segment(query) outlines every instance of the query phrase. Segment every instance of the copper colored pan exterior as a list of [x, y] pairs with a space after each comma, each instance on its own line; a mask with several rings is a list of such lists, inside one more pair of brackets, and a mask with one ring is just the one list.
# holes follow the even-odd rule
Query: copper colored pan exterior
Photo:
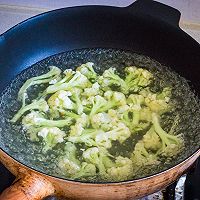
[[74, 182], [48, 176], [35, 171], [19, 163], [6, 154], [2, 151], [0, 151], [0, 160], [16, 177], [16, 183], [3, 192], [0, 197], [0, 200], [41, 200], [42, 198], [52, 194], [54, 194], [67, 197], [71, 199], [90, 200], [115, 200], [136, 199], [141, 197], [155, 192], [165, 187], [174, 181], [184, 173], [194, 162], [200, 155], [200, 149], [197, 152], [187, 159], [181, 163], [170, 169], [163, 172], [150, 177], [138, 180], [121, 183], [105, 184], [95, 184]]

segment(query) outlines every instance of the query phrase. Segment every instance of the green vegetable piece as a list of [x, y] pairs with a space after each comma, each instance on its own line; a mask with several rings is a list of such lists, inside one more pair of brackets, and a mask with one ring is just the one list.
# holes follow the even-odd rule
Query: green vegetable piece
[[56, 127], [52, 127], [48, 128], [44, 127], [46, 128], [42, 128], [38, 133], [38, 136], [42, 137], [42, 139], [44, 144], [43, 151], [45, 153], [49, 150], [53, 148], [53, 147], [57, 145], [56, 144], [64, 142], [64, 137], [66, 136], [65, 132], [60, 130], [60, 129]]
[[131, 133], [129, 129], [124, 123], [120, 122], [119, 122], [116, 127], [113, 127], [113, 129], [107, 132], [100, 132], [96, 135], [95, 140], [98, 146], [102, 146], [106, 148], [111, 148], [112, 146], [111, 142], [114, 141], [120, 141], [118, 142], [123, 143], [126, 139], [130, 137]]
[[125, 80], [126, 87], [124, 88], [122, 88], [122, 92], [126, 94], [128, 94], [130, 92], [138, 92], [142, 89], [146, 87], [150, 84], [153, 77], [153, 75], [147, 70], [142, 68], [132, 67], [126, 67], [125, 69], [126, 75], [127, 73]]
[[114, 181], [122, 181], [130, 179], [133, 177], [133, 166], [132, 162], [129, 158], [120, 156], [116, 157], [116, 158], [114, 166], [108, 169], [107, 170], [108, 175], [109, 179], [113, 180]]
[[98, 95], [101, 95], [102, 93], [101, 89], [100, 91], [100, 86], [97, 82], [93, 84], [92, 87], [88, 88], [85, 88], [83, 93], [81, 94], [86, 97], [90, 97]]
[[40, 76], [33, 77], [29, 79], [23, 84], [18, 93], [18, 100], [22, 101], [22, 107], [26, 106], [25, 105], [25, 101], [27, 97], [27, 89], [32, 86], [35, 85], [37, 85], [45, 83], [50, 83], [48, 82], [55, 80], [55, 82], [58, 78], [61, 72], [62, 71], [58, 68], [54, 66], [52, 66], [51, 65], [50, 70], [48, 73], [40, 75]]
[[[55, 93], [56, 92], [60, 90], [67, 90], [65, 91], [73, 89], [77, 87], [78, 88], [85, 89], [83, 88], [89, 87], [91, 86], [91, 82], [87, 79], [87, 77], [82, 74], [78, 71], [77, 71], [70, 80], [66, 80], [66, 78], [63, 78], [65, 79], [58, 82], [53, 85], [51, 85], [46, 89], [45, 94]], [[65, 81], [67, 82], [64, 82]]]
[[86, 162], [91, 163], [95, 165], [99, 171], [100, 176], [105, 177], [106, 175], [106, 166], [108, 165], [110, 166], [111, 159], [110, 161], [109, 155], [106, 150], [102, 148], [93, 147], [91, 148], [90, 148], [83, 152], [83, 158], [84, 158]]
[[85, 76], [92, 82], [93, 82], [97, 79], [98, 75], [97, 74], [94, 70], [93, 67], [94, 63], [90, 62], [86, 62], [88, 63], [83, 64], [76, 69], [76, 71], [78, 71]]
[[58, 166], [63, 174], [67, 177], [74, 177], [81, 169], [81, 164], [79, 160], [77, 158], [77, 149], [75, 145], [69, 142], [66, 142], [65, 147], [65, 154], [59, 158], [58, 162]]
[[157, 165], [161, 162], [158, 159], [157, 155], [153, 153], [148, 152], [146, 149], [143, 141], [138, 141], [140, 142], [136, 143], [131, 159], [133, 163], [133, 167], [134, 173], [135, 175], [138, 171], [143, 170], [144, 167], [149, 166]]
[[104, 93], [104, 98], [98, 95], [93, 98], [93, 105], [90, 113], [90, 117], [91, 117], [96, 114], [102, 112], [108, 111], [110, 109], [115, 107], [120, 106], [126, 105], [126, 99], [124, 94], [119, 92], [111, 91], [109, 90]]
[[68, 126], [72, 123], [72, 119], [71, 118], [67, 118], [62, 120], [50, 120], [43, 117], [45, 116], [40, 113], [36, 112], [32, 112], [25, 116], [22, 120], [22, 124], [26, 127], [30, 126], [43, 127], [43, 126], [46, 127], [56, 127], [60, 128]]
[[84, 161], [81, 165], [81, 166], [80, 170], [72, 177], [75, 179], [85, 178], [92, 177], [96, 176], [96, 166], [93, 164], [85, 162]]
[[39, 99], [41, 100], [35, 100], [30, 104], [23, 107], [18, 111], [10, 121], [13, 123], [16, 123], [21, 117], [24, 113], [30, 110], [38, 110], [42, 112], [47, 112], [49, 109], [49, 107], [47, 103], [44, 99]]
[[157, 153], [167, 157], [175, 157], [180, 151], [183, 145], [183, 139], [179, 136], [181, 135], [171, 135], [167, 133], [167, 132], [163, 130], [160, 124], [158, 115], [156, 113], [152, 113], [152, 121], [155, 132], [159, 135], [160, 138], [162, 143], [162, 147], [161, 148]]
[[99, 76], [98, 82], [101, 86], [104, 91], [111, 90], [112, 85], [113, 86], [117, 86], [123, 90], [126, 90], [123, 88], [126, 88], [126, 84], [124, 80], [121, 78], [120, 77], [120, 76], [116, 74], [116, 69], [114, 68], [109, 68], [109, 69], [104, 71], [103, 75], [100, 78]]
[[83, 129], [85, 130], [80, 130], [80, 132], [76, 135], [72, 135], [71, 136], [72, 132], [71, 130], [70, 135], [67, 139], [69, 139], [67, 140], [73, 143], [83, 143], [88, 146], [90, 147], [93, 146], [97, 146], [97, 144], [94, 139], [95, 139], [95, 137], [100, 131], [101, 133], [101, 130], [89, 129]]
[[162, 92], [160, 93], [152, 93], [148, 88], [140, 92], [141, 95], [145, 97], [145, 105], [149, 107], [151, 111], [156, 113], [160, 115], [167, 112], [171, 110], [172, 108], [171, 103], [170, 105], [171, 89], [169, 88], [164, 88]]
[[83, 112], [84, 107], [83, 107], [81, 99], [81, 96], [82, 90], [78, 88], [74, 88], [72, 91], [72, 96], [74, 97], [75, 105], [75, 109], [78, 115], [82, 114]]
[[160, 137], [158, 135], [155, 131], [153, 127], [152, 126], [143, 137], [142, 141], [143, 141], [145, 149], [156, 152], [157, 151], [161, 148], [162, 144], [161, 143]]
[[98, 95], [94, 97], [93, 101], [93, 105], [91, 110], [90, 115], [91, 116], [97, 113], [103, 111], [101, 110], [105, 110], [105, 108], [108, 104], [108, 102], [102, 97]]

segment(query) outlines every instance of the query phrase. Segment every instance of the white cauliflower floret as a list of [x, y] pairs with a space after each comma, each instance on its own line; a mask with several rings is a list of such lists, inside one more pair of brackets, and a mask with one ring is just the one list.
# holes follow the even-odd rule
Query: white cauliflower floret
[[129, 158], [120, 156], [118, 156], [115, 161], [115, 165], [107, 170], [107, 172], [109, 176], [109, 178], [110, 178], [115, 181], [120, 181], [127, 180], [131, 178], [132, 178], [133, 174], [133, 166], [132, 162]]
[[83, 64], [76, 69], [76, 71], [81, 73], [85, 76], [91, 81], [94, 82], [96, 79], [98, 75], [97, 74], [94, 70], [93, 67], [94, 63], [90, 62], [86, 62], [88, 63]]
[[96, 154], [100, 153], [99, 152], [99, 149], [96, 147], [92, 147], [94, 148], [90, 148], [83, 152], [83, 158], [87, 161], [92, 162], [90, 163], [95, 163], [94, 160], [95, 162]]
[[126, 98], [124, 94], [120, 92], [112, 91], [106, 91], [104, 94], [105, 99], [111, 102], [116, 106], [121, 106], [126, 105]]
[[59, 158], [58, 162], [58, 166], [61, 170], [63, 174], [71, 177], [73, 176], [80, 171], [81, 167], [81, 163], [80, 162], [77, 158], [77, 149], [75, 145], [70, 142], [66, 142], [65, 146], [65, 150], [64, 155]]
[[109, 134], [106, 132], [102, 132], [104, 131], [100, 132], [96, 135], [95, 139], [96, 143], [100, 146], [102, 146], [107, 149], [111, 148], [112, 146], [111, 140], [112, 141]]
[[60, 129], [56, 127], [46, 128], [47, 127], [43, 128], [38, 132], [38, 136], [42, 137], [42, 138], [44, 145], [43, 151], [45, 152], [48, 151], [48, 150], [53, 148], [56, 144], [61, 143], [64, 141], [64, 137], [66, 136], [65, 132], [60, 130]]
[[93, 116], [92, 115], [91, 121], [92, 127], [96, 129], [100, 128], [101, 129], [105, 131], [107, 131], [111, 129], [112, 128], [112, 124], [111, 123], [112, 119], [107, 113], [103, 112], [104, 113], [99, 113]]
[[35, 112], [33, 111], [27, 115], [22, 119], [22, 123], [25, 128], [27, 128], [31, 126], [40, 127], [63, 127], [68, 126], [72, 123], [72, 119], [71, 118], [67, 118], [62, 120], [50, 120], [45, 118], [44, 115], [38, 112]]
[[113, 127], [113, 129], [107, 132], [100, 132], [96, 135], [95, 140], [98, 145], [103, 146], [106, 148], [111, 148], [112, 146], [111, 141], [120, 141], [118, 142], [123, 143], [126, 139], [130, 137], [131, 133], [128, 127], [126, 127], [124, 123], [119, 122], [117, 126]]
[[47, 112], [49, 109], [49, 107], [47, 103], [44, 99], [40, 99], [38, 100], [34, 100], [31, 104], [24, 106], [20, 107], [22, 108], [20, 109], [19, 110], [14, 116], [11, 120], [11, 123], [12, 121], [14, 123], [18, 121], [25, 112], [32, 110], [38, 110], [42, 112]]
[[131, 108], [127, 105], [122, 105], [124, 106], [120, 106], [117, 111], [119, 114], [122, 114], [130, 109]]
[[80, 171], [80, 167], [78, 163], [77, 165], [77, 163], [72, 161], [67, 158], [63, 158], [58, 164], [59, 168], [61, 168], [64, 172], [65, 170], [66, 174], [71, 175], [71, 176], [76, 174], [76, 173]]
[[63, 73], [68, 77], [69, 76], [71, 76], [75, 74], [76, 72], [71, 69], [65, 69]]
[[58, 108], [66, 109], [70, 109], [70, 110], [74, 109], [74, 104], [69, 97], [69, 96], [73, 95], [70, 93], [72, 92], [61, 90], [59, 91], [54, 94], [48, 99], [48, 103], [51, 109], [56, 110]]
[[81, 95], [88, 97], [95, 96], [101, 93], [100, 88], [100, 86], [97, 82], [93, 84], [91, 88], [85, 88], [83, 94]]
[[32, 112], [28, 114], [22, 119], [22, 123], [25, 128], [36, 124], [42, 120], [43, 119], [43, 115], [38, 112], [32, 111]]
[[75, 124], [76, 125], [71, 126], [70, 128], [71, 128], [70, 132], [70, 136], [80, 136], [84, 130], [86, 126], [87, 127], [89, 124], [89, 120], [88, 116], [84, 113], [83, 113], [80, 118], [78, 118]]
[[106, 168], [112, 164], [112, 160], [111, 162], [110, 157], [111, 155], [103, 148], [92, 147], [83, 152], [83, 157], [87, 163], [90, 163], [94, 165], [98, 168], [99, 173], [101, 176], [105, 176], [106, 174]]
[[62, 90], [69, 91], [67, 90], [72, 90], [74, 88], [81, 88], [83, 89], [87, 87], [90, 87], [91, 83], [87, 78], [87, 77], [82, 74], [78, 71], [74, 74], [69, 74], [69, 76], [64, 77], [64, 78], [53, 85], [48, 86], [45, 92], [47, 94], [55, 93], [56, 92]]

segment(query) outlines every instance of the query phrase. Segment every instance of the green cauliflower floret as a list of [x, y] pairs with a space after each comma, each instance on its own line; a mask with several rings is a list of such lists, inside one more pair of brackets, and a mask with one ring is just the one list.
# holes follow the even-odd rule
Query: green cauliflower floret
[[[126, 105], [124, 106], [119, 106], [118, 110], [110, 109], [109, 108], [108, 113], [109, 117], [113, 120], [111, 122], [112, 126], [117, 126], [117, 124], [121, 121], [122, 115], [121, 110], [119, 110], [123, 107], [127, 106]], [[123, 110], [125, 108], [121, 109]]]
[[126, 74], [127, 74], [125, 79], [126, 87], [127, 88], [122, 88], [122, 92], [126, 94], [128, 94], [130, 92], [138, 92], [142, 89], [146, 87], [150, 84], [153, 77], [153, 75], [147, 70], [142, 68], [132, 67], [126, 67], [125, 70]]
[[108, 169], [107, 168], [107, 172], [109, 179], [110, 179], [114, 181], [121, 181], [131, 179], [133, 176], [133, 166], [132, 162], [129, 158], [120, 156], [116, 157], [116, 158], [114, 166]]
[[69, 98], [72, 94], [70, 93], [72, 92], [61, 90], [59, 91], [58, 91], [52, 95], [50, 97], [47, 102], [50, 108], [50, 112], [52, 117], [55, 118], [59, 118], [61, 114], [61, 116], [63, 116], [68, 114], [69, 116], [71, 113], [71, 117], [72, 115], [75, 116], [72, 112], [68, 112], [65, 110], [75, 110], [76, 106], [76, 104]]
[[140, 94], [144, 96], [145, 98], [145, 105], [149, 107], [151, 111], [159, 114], [160, 115], [166, 112], [170, 111], [171, 107], [172, 109], [170, 102], [171, 93], [171, 89], [167, 87], [166, 89], [165, 87], [161, 93], [152, 93], [147, 87], [147, 89], [140, 92]]
[[104, 94], [104, 98], [108, 101], [108, 105], [107, 103], [106, 107], [103, 108], [103, 111], [106, 111], [112, 108], [117, 107], [123, 106], [126, 105], [126, 98], [124, 94], [120, 92], [112, 91], [108, 90], [110, 91], [106, 91]]
[[104, 112], [96, 114], [91, 117], [91, 124], [94, 129], [102, 129], [103, 131], [107, 131], [111, 129], [113, 126], [113, 122], [112, 124], [113, 119], [110, 116], [110, 115]]
[[143, 121], [151, 122], [152, 120], [152, 112], [149, 107], [142, 107], [140, 110], [140, 120]]
[[113, 91], [107, 91], [104, 93], [104, 97], [103, 97], [99, 95], [93, 96], [88, 98], [83, 104], [88, 106], [89, 108], [90, 106], [90, 117], [98, 113], [105, 112], [112, 108], [120, 106], [126, 105], [126, 99], [124, 94], [119, 92]]
[[133, 94], [129, 95], [129, 96], [127, 100], [128, 105], [132, 106], [136, 106], [141, 107], [142, 104], [143, 106], [144, 102], [144, 97], [142, 95], [136, 94]]
[[60, 90], [65, 90], [67, 91], [75, 88], [79, 88], [83, 89], [91, 86], [91, 82], [87, 79], [87, 77], [82, 74], [78, 71], [72, 76], [74, 77], [70, 78], [72, 79], [66, 80], [66, 78], [63, 78], [65, 79], [58, 82], [53, 85], [51, 85], [46, 89], [45, 94], [55, 93], [56, 92]]
[[156, 154], [151, 153], [146, 150], [148, 149], [146, 149], [143, 141], [138, 141], [140, 142], [136, 143], [131, 159], [133, 163], [134, 173], [135, 173], [143, 168], [143, 167], [151, 165], [157, 165], [161, 162], [159, 162], [157, 157]]
[[83, 64], [75, 70], [78, 71], [85, 76], [92, 82], [93, 82], [97, 79], [98, 75], [97, 74], [94, 70], [93, 67], [94, 63], [90, 62], [86, 62], [88, 63]]
[[38, 133], [38, 136], [42, 137], [43, 143], [44, 143], [43, 152], [46, 152], [51, 149], [55, 146], [56, 146], [56, 144], [64, 142], [64, 137], [66, 136], [65, 132], [56, 127], [49, 127], [51, 128], [44, 127], [46, 128], [42, 128]]
[[[78, 117], [77, 113], [78, 114], [81, 114], [83, 111], [83, 106], [81, 100], [80, 101], [81, 90], [77, 88], [74, 88], [72, 92], [68, 91], [60, 90], [53, 94], [48, 100], [48, 104], [50, 107], [52, 116], [57, 118], [61, 115], [62, 116], [68, 116], [73, 118], [77, 118]], [[75, 111], [77, 114], [75, 114], [74, 112], [68, 112], [70, 111]], [[73, 102], [71, 99], [71, 98], [74, 100]]]
[[126, 104], [127, 105], [119, 106], [116, 110], [118, 117], [121, 117], [122, 114], [130, 109], [130, 106]]
[[173, 135], [169, 134], [165, 131], [162, 128], [159, 121], [159, 116], [155, 113], [153, 113], [152, 116], [152, 121], [155, 132], [158, 134], [161, 140], [162, 146], [160, 150], [159, 149], [158, 154], [160, 154], [167, 157], [174, 157], [181, 151], [183, 144], [183, 139], [179, 136], [181, 135]]
[[52, 120], [46, 119], [44, 115], [43, 114], [38, 112], [33, 111], [27, 115], [23, 117], [22, 122], [22, 123], [25, 128], [30, 126], [41, 127], [61, 127], [59, 128], [68, 126], [72, 123], [72, 119], [70, 118], [65, 119], [61, 120]]
[[111, 148], [112, 146], [111, 142], [114, 141], [120, 141], [118, 142], [123, 143], [126, 139], [130, 137], [131, 133], [129, 129], [124, 123], [120, 122], [116, 125], [118, 126], [114, 126], [113, 129], [107, 132], [103, 132], [103, 131], [98, 133], [95, 138], [96, 143], [98, 146], [102, 146], [106, 148]]
[[96, 175], [96, 166], [93, 164], [85, 162], [84, 161], [81, 165], [81, 167], [79, 171], [72, 177], [75, 179], [81, 179], [91, 177], [95, 177]]
[[111, 155], [105, 150], [106, 149], [96, 147], [92, 147], [83, 152], [82, 157], [83, 155], [84, 160], [88, 163], [90, 163], [96, 166], [98, 170], [99, 175], [102, 177], [106, 177], [107, 173], [106, 174], [106, 169], [112, 166], [112, 162], [110, 158]]
[[110, 90], [112, 86], [117, 86], [119, 88], [126, 88], [126, 86], [125, 81], [121, 78], [120, 77], [120, 76], [116, 74], [116, 69], [114, 68], [109, 68], [109, 69], [104, 71], [103, 75], [99, 77], [98, 82], [101, 86], [104, 91]]
[[103, 94], [102, 93], [101, 89], [100, 91], [100, 86], [97, 82], [93, 84], [92, 87], [88, 88], [85, 88], [83, 93], [82, 94], [83, 96], [88, 97], [99, 95]]
[[128, 108], [122, 115], [122, 120], [129, 128], [132, 132], [134, 132], [142, 130], [148, 127], [149, 126], [149, 122], [142, 122], [144, 121], [143, 119], [141, 123], [141, 117], [140, 119], [141, 114], [142, 106], [144, 102], [144, 97], [142, 95], [132, 94], [128, 97], [127, 102], [129, 106], [129, 110]]
[[97, 113], [101, 112], [108, 104], [108, 103], [102, 96], [96, 95], [98, 96], [94, 96], [92, 104], [92, 107], [90, 112], [90, 116], [92, 116], [96, 114]]
[[159, 150], [161, 147], [162, 146], [160, 138], [156, 132], [155, 131], [153, 127], [151, 127], [149, 131], [146, 131], [148, 132], [144, 135], [142, 140], [144, 144], [144, 147], [148, 150], [154, 151], [154, 152]]
[[80, 136], [83, 132], [88, 125], [89, 127], [89, 120], [88, 116], [84, 113], [80, 116], [81, 117], [77, 119], [75, 124], [70, 127], [70, 136]]
[[92, 146], [97, 146], [97, 144], [94, 139], [95, 139], [95, 136], [100, 132], [102, 132], [102, 130], [90, 129], [85, 129], [81, 131], [81, 135], [69, 135], [68, 139], [67, 137], [68, 141], [69, 141], [73, 143], [83, 143], [87, 146], [91, 147]]
[[82, 89], [76, 88], [74, 88], [70, 91], [72, 91], [72, 96], [75, 102], [75, 109], [77, 113], [78, 115], [79, 113], [79, 115], [83, 113], [83, 108], [84, 110], [82, 103], [81, 97]]
[[25, 134], [28, 134], [29, 139], [34, 142], [39, 142], [40, 140], [38, 137], [38, 132], [43, 128], [41, 127], [29, 126], [25, 126], [24, 124], [23, 129], [24, 132], [25, 130]]
[[79, 160], [77, 158], [77, 149], [75, 145], [69, 142], [66, 142], [65, 147], [65, 154], [59, 158], [58, 162], [58, 166], [63, 174], [67, 177], [72, 177], [76, 175], [81, 169], [81, 164]]
[[65, 82], [70, 80], [76, 72], [71, 69], [65, 69], [63, 73], [65, 76], [64, 77], [60, 82], [64, 83]]
[[35, 100], [30, 104], [23, 107], [18, 111], [10, 121], [13, 123], [16, 123], [22, 116], [25, 112], [32, 110], [38, 110], [42, 112], [47, 112], [49, 109], [49, 107], [47, 103], [44, 99], [39, 99], [41, 100]]
[[128, 97], [127, 101], [128, 105], [129, 103], [130, 109], [125, 112], [124, 115], [124, 119], [126, 123], [131, 129], [131, 130], [135, 130], [133, 129], [139, 124], [140, 116], [141, 105], [143, 104], [144, 100], [143, 96], [134, 94], [132, 94]]
[[104, 91], [108, 90], [113, 86], [118, 87], [122, 93], [127, 94], [131, 92], [137, 92], [146, 87], [151, 83], [151, 79], [153, 78], [152, 74], [147, 70], [141, 68], [131, 67], [125, 67], [126, 77], [124, 81], [120, 76], [116, 74], [116, 69], [114, 68], [109, 68], [109, 69], [104, 71], [103, 75], [100, 77], [98, 81]]
[[157, 98], [160, 99], [166, 99], [164, 100], [169, 101], [171, 97], [172, 93], [172, 88], [168, 87], [164, 87], [166, 88], [163, 88], [162, 92], [157, 95]]
[[51, 70], [47, 73], [39, 76], [33, 77], [27, 80], [26, 81], [20, 89], [18, 93], [18, 100], [22, 101], [22, 107], [26, 106], [25, 105], [25, 101], [28, 96], [27, 97], [27, 92], [28, 88], [34, 85], [37, 85], [52, 82], [52, 81], [56, 82], [60, 77], [61, 70], [58, 68], [54, 66], [51, 66], [50, 69]]

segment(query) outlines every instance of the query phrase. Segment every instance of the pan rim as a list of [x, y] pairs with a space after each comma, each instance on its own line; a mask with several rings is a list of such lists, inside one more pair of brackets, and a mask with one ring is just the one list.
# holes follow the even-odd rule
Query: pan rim
[[[46, 173], [41, 171], [42, 170], [37, 170], [32, 167], [22, 163], [23, 162], [19, 161], [8, 153], [1, 147], [0, 146], [0, 150], [3, 152], [17, 163], [33, 171], [34, 172], [42, 174], [40, 175], [48, 176], [52, 178], [53, 178], [64, 181], [65, 182], [73, 183], [85, 185], [100, 185], [104, 186], [104, 185], [108, 186], [119, 185], [132, 184], [136, 182], [143, 181], [154, 177], [159, 176], [165, 173], [174, 169], [175, 168], [180, 166], [196, 155], [196, 154], [200, 156], [200, 148], [197, 148], [194, 152], [189, 154], [184, 160], [180, 161], [175, 165], [166, 169], [160, 171], [160, 172], [140, 178], [123, 181], [111, 182], [89, 182], [77, 180], [73, 180], [56, 176], [54, 175], [50, 175]], [[82, 6], [68, 7], [52, 10], [45, 12], [42, 13], [29, 18], [21, 22], [10, 28], [6, 31], [0, 35], [0, 37], [5, 37], [6, 35], [7, 34], [11, 32], [15, 29], [24, 24], [32, 20], [38, 18], [36, 17], [41, 17], [50, 14], [52, 14], [59, 11], [63, 11], [68, 9], [87, 8], [92, 8], [96, 7], [101, 8], [123, 9], [122, 7], [109, 6], [97, 5], [90, 5], [88, 6]], [[196, 41], [191, 37], [189, 38], [196, 42], [194, 43], [200, 44]], [[180, 29], [183, 33], [184, 32], [188, 37], [189, 35]]]
[[4, 150], [2, 149], [4, 148], [0, 147], [0, 150], [12, 159], [17, 163], [32, 171], [41, 175], [42, 175], [62, 181], [75, 184], [88, 185], [109, 186], [113, 186], [113, 185], [117, 186], [121, 185], [132, 184], [136, 182], [140, 182], [159, 176], [172, 170], [176, 168], [177, 167], [179, 167], [196, 155], [199, 156], [200, 156], [200, 148], [199, 148], [192, 153], [183, 160], [179, 162], [171, 167], [160, 171], [161, 172], [151, 174], [144, 177], [128, 180], [123, 181], [107, 182], [92, 182], [88, 181], [74, 180], [56, 176], [57, 175], [50, 175], [46, 173], [41, 171], [42, 170], [37, 170], [32, 167], [22, 163], [23, 162], [19, 161]]

